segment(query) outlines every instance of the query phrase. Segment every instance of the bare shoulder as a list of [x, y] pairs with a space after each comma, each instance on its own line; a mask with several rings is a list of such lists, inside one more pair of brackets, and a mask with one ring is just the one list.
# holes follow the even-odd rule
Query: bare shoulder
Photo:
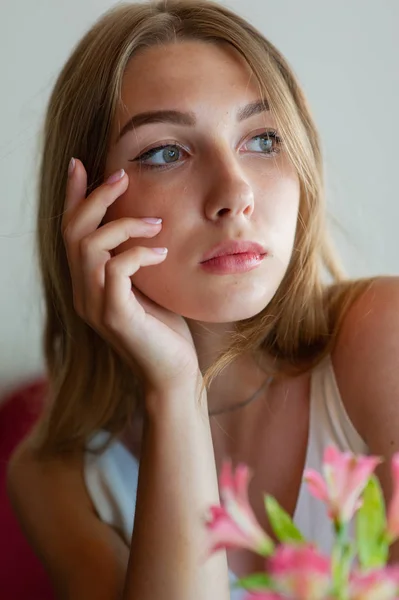
[[371, 286], [352, 304], [343, 321], [332, 355], [332, 359], [339, 388], [348, 413], [356, 428], [373, 452], [389, 456], [391, 450], [399, 449], [399, 277], [382, 277], [376, 278]]
[[[392, 477], [390, 464], [393, 455], [399, 451], [399, 277], [383, 277], [375, 280], [370, 288], [357, 298], [344, 318], [332, 356], [338, 387], [349, 417], [360, 435], [367, 444], [370, 454], [379, 456], [385, 460], [375, 469], [387, 504], [393, 493]], [[397, 541], [390, 549], [390, 561], [399, 562], [399, 545]]]
[[73, 598], [77, 600], [90, 597], [116, 599], [122, 596], [129, 554], [129, 548], [114, 530], [98, 518], [85, 487], [83, 475], [83, 456], [79, 455], [42, 462], [35, 458], [29, 437], [14, 452], [9, 463], [7, 475], [7, 492], [14, 511], [22, 530], [33, 550], [43, 564], [57, 593], [57, 597], [66, 599]]

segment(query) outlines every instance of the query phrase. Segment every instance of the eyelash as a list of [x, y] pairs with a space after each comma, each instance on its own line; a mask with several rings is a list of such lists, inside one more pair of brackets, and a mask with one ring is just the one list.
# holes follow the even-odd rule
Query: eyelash
[[[147, 164], [143, 161], [150, 158], [165, 148], [176, 148], [180, 150], [185, 150], [177, 144], [164, 144], [151, 149], [143, 153], [134, 159], [130, 159], [129, 162], [138, 162], [141, 168], [148, 169], [155, 169], [159, 170], [168, 169], [172, 165], [178, 162], [161, 165], [153, 165]], [[282, 144], [282, 139], [277, 134], [276, 130], [270, 130], [252, 137], [249, 141], [261, 138], [273, 139], [277, 144], [278, 146]], [[259, 152], [259, 154], [264, 154], [268, 156], [275, 156], [280, 152], [280, 148], [276, 147], [272, 152]]]

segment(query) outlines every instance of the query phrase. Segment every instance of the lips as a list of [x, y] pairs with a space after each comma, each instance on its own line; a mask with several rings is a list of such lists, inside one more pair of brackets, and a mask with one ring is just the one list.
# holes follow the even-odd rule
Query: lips
[[267, 252], [265, 248], [261, 244], [250, 241], [234, 241], [230, 240], [221, 243], [215, 246], [208, 251], [201, 260], [201, 264], [214, 258], [228, 255], [249, 254], [253, 254], [261, 256], [265, 255]]

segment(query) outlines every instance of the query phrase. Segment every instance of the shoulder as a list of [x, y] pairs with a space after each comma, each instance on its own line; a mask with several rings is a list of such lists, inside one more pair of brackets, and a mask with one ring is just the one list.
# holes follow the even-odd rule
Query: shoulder
[[8, 465], [6, 483], [7, 494], [15, 516], [26, 539], [46, 570], [55, 590], [60, 598], [115, 597], [122, 588], [126, 572], [129, 550], [117, 533], [98, 519], [84, 486], [82, 474], [82, 455], [67, 458], [55, 458], [44, 462], [38, 461], [32, 448], [30, 439], [26, 438], [13, 453]]
[[332, 360], [339, 389], [348, 414], [357, 430], [373, 453], [388, 455], [390, 450], [399, 451], [399, 277], [379, 277], [355, 300], [348, 310], [342, 322], [332, 354]]
[[[332, 359], [338, 386], [344, 406], [354, 426], [367, 445], [369, 454], [380, 456], [384, 461], [375, 469], [387, 504], [393, 494], [393, 480], [391, 472], [391, 460], [394, 454], [399, 452], [399, 277], [381, 277], [376, 279], [351, 305], [343, 319], [332, 355]], [[390, 550], [390, 561], [399, 562], [399, 544], [395, 543]]]

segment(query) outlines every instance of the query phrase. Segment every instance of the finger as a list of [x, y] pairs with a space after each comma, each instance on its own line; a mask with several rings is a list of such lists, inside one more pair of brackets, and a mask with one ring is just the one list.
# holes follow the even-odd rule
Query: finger
[[[139, 313], [143, 316], [143, 310], [141, 306], [135, 298], [132, 289], [131, 277], [142, 267], [158, 264], [166, 258], [167, 254], [167, 248], [157, 249], [137, 246], [120, 254], [106, 263], [105, 268], [104, 303], [104, 321], [111, 327], [126, 327], [126, 318], [130, 318]], [[160, 249], [163, 253], [155, 251]]]
[[83, 163], [78, 159], [72, 158], [68, 168], [68, 177], [67, 182], [63, 216], [61, 226], [62, 234], [64, 232], [81, 201], [85, 198], [87, 187], [87, 174]]
[[81, 245], [81, 255], [75, 269], [73, 266], [73, 259], [70, 260], [73, 272], [79, 273], [79, 277], [85, 289], [81, 290], [85, 299], [83, 303], [84, 307], [92, 307], [95, 311], [99, 305], [97, 298], [99, 290], [103, 290], [105, 277], [105, 265], [110, 259], [110, 252], [124, 242], [135, 237], [144, 237], [149, 238], [153, 237], [159, 233], [163, 223], [155, 224], [151, 224], [136, 218], [122, 218], [115, 221], [110, 222], [96, 230], [96, 231], [82, 240]]
[[106, 214], [108, 207], [120, 196], [126, 191], [129, 181], [127, 174], [122, 169], [118, 172], [121, 176], [119, 179], [110, 183], [106, 182], [94, 190], [86, 199], [84, 193], [80, 198], [68, 200], [73, 207], [70, 212], [70, 217], [66, 219], [66, 224], [63, 233], [66, 243], [73, 245], [97, 229], [100, 225]]
[[99, 228], [82, 240], [81, 245], [82, 258], [84, 255], [88, 265], [99, 260], [108, 260], [110, 251], [116, 248], [129, 239], [142, 237], [149, 238], [153, 237], [159, 233], [162, 227], [162, 222], [151, 224], [139, 218], [130, 218], [126, 217], [109, 222]]

